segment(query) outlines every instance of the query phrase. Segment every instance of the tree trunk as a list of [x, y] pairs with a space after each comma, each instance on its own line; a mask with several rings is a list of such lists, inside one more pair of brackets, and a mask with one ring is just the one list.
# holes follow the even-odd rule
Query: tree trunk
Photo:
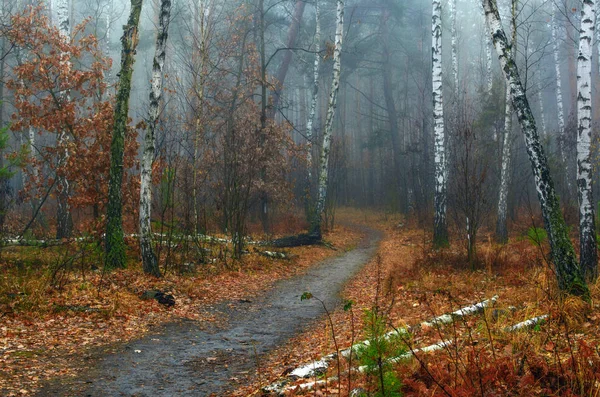
[[596, 12], [595, 2], [591, 0], [584, 0], [581, 12], [581, 27], [580, 31], [577, 76], [577, 85], [578, 89], [577, 102], [578, 135], [577, 144], [577, 181], [579, 208], [580, 256], [580, 266], [583, 274], [587, 280], [594, 281], [598, 276], [597, 263], [597, 250], [594, 209], [594, 202], [592, 192], [591, 139], [592, 125], [592, 86], [591, 81], [592, 61], [592, 46]]
[[539, 199], [551, 249], [551, 259], [554, 265], [558, 283], [560, 290], [572, 294], [589, 297], [589, 290], [578, 265], [573, 247], [569, 239], [568, 230], [562, 215], [558, 197], [555, 192], [546, 157], [543, 148], [540, 143], [535, 121], [522, 85], [511, 47], [502, 28], [497, 7], [495, 0], [482, 0], [487, 22], [507, 84], [510, 90], [513, 105], [525, 138], [526, 147], [530, 160]]
[[[57, 142], [58, 156], [56, 178], [57, 176], [57, 223], [56, 238], [58, 239], [71, 237], [72, 232], [72, 218], [69, 201], [70, 193], [70, 184], [65, 173], [69, 157], [68, 142], [69, 140], [66, 129], [62, 129], [58, 135]], [[56, 0], [56, 22], [62, 39], [67, 43], [70, 39], [70, 19], [69, 4], [68, 0]], [[61, 53], [61, 67], [70, 68], [69, 54]], [[69, 96], [69, 92], [61, 92], [61, 96], [65, 98]]]
[[435, 185], [434, 208], [435, 206], [434, 221], [434, 228], [433, 241], [434, 247], [442, 247], [448, 245], [448, 235], [446, 214], [447, 196], [447, 175], [448, 177], [445, 142], [445, 134], [443, 104], [442, 67], [442, 32], [441, 19], [442, 13], [441, 0], [433, 0], [432, 31], [432, 69], [434, 141]]
[[451, 50], [452, 66], [454, 85], [455, 94], [458, 95], [460, 87], [459, 86], [458, 58], [458, 54], [457, 29], [456, 25], [457, 23], [457, 19], [456, 0], [449, 0], [450, 11], [451, 25]]
[[[273, 100], [268, 117], [273, 120], [278, 108], [281, 94], [286, 76], [292, 59], [293, 54], [293, 50], [284, 51], [284, 57], [276, 75], [276, 87], [272, 94]], [[288, 32], [286, 46], [289, 50], [294, 47], [296, 42], [305, 7], [305, 2], [301, 0], [297, 0], [295, 6], [294, 12]]]
[[138, 29], [143, 0], [131, 0], [131, 9], [128, 21], [124, 28], [122, 39], [121, 69], [119, 73], [119, 84], [115, 108], [113, 134], [111, 145], [111, 158], [107, 212], [107, 221], [105, 241], [105, 247], [106, 253], [105, 264], [107, 268], [117, 268], [125, 266], [125, 246], [122, 223], [122, 189], [124, 144], [128, 121], [129, 99], [131, 88], [134, 58], [138, 40]]
[[159, 15], [159, 22], [152, 74], [148, 123], [144, 144], [141, 168], [140, 207], [139, 215], [140, 221], [140, 246], [144, 273], [159, 277], [161, 275], [157, 259], [152, 247], [151, 224], [152, 165], [155, 154], [156, 128], [158, 121], [162, 90], [163, 70], [165, 59], [171, 8], [171, 0], [161, 0]]
[[[504, 131], [504, 135], [502, 151], [501, 176], [497, 211], [496, 232], [495, 238], [497, 242], [504, 244], [508, 241], [507, 214], [507, 209], [508, 191], [510, 184], [512, 147], [513, 139], [512, 134], [513, 126], [512, 122], [513, 110], [509, 86], [507, 84], [505, 90], [505, 108]], [[516, 18], [517, 12], [516, 5], [516, 1], [512, 0], [511, 15], [511, 41], [512, 49], [516, 54], [517, 48], [517, 37]]]
[[[564, 171], [567, 190], [568, 192], [572, 192], [572, 186], [570, 174], [570, 169], [566, 151], [566, 137], [564, 111], [563, 105], [562, 80], [560, 64], [559, 48], [558, 25], [556, 18], [556, 5], [553, 1], [552, 6], [552, 15], [551, 19], [552, 27], [552, 36], [554, 63], [555, 68], [556, 80], [555, 92], [557, 104], [558, 130], [558, 145]], [[565, 195], [565, 199], [568, 200], [569, 194]]]
[[328, 169], [331, 140], [338, 91], [339, 91], [341, 68], [341, 56], [343, 37], [344, 0], [337, 0], [336, 27], [333, 60], [333, 73], [331, 91], [328, 104], [325, 128], [323, 134], [323, 139], [320, 157], [318, 191], [318, 196], [316, 206], [315, 215], [311, 229], [311, 233], [320, 238], [321, 236], [321, 224], [324, 211], [328, 184]]
[[390, 14], [389, 8], [383, 8], [381, 18], [381, 41], [382, 45], [383, 87], [384, 98], [389, 120], [390, 132], [394, 169], [394, 175], [396, 187], [396, 193], [399, 197], [401, 193], [401, 178], [403, 174], [400, 161], [401, 153], [401, 149], [399, 139], [399, 135], [398, 116], [393, 95], [392, 82], [392, 70], [390, 58], [389, 37], [389, 33], [387, 27]]
[[313, 222], [310, 218], [312, 215], [311, 207], [313, 202], [312, 191], [313, 181], [312, 170], [313, 164], [312, 155], [313, 133], [313, 126], [316, 113], [319, 89], [320, 47], [321, 36], [319, 0], [315, 0], [315, 22], [316, 24], [314, 40], [315, 46], [315, 57], [313, 67], [313, 79], [312, 96], [308, 118], [306, 126], [307, 151], [306, 154], [307, 167], [306, 186], [306, 193], [308, 206], [308, 211], [307, 212], [309, 217], [308, 221]]

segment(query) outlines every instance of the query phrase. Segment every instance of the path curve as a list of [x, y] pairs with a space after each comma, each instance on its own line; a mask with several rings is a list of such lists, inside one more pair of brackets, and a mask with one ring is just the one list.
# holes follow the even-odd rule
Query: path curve
[[211, 326], [207, 329], [200, 329], [198, 323], [187, 321], [168, 324], [161, 327], [159, 331], [132, 342], [119, 346], [113, 353], [98, 357], [87, 371], [74, 379], [56, 379], [39, 392], [38, 396], [212, 396], [222, 396], [235, 385], [235, 380], [256, 372], [257, 357], [269, 352], [306, 328], [310, 323], [323, 314], [323, 308], [317, 300], [300, 301], [301, 294], [307, 290], [323, 300], [329, 309], [340, 303], [339, 293], [343, 285], [375, 254], [382, 233], [369, 228], [360, 227], [366, 233], [357, 248], [325, 261], [309, 270], [306, 274], [277, 282], [273, 288], [253, 301], [226, 302], [218, 307], [228, 319], [226, 327]]

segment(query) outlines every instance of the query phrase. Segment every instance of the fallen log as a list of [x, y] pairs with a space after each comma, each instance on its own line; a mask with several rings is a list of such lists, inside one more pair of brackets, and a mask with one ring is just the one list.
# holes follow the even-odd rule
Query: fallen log
[[312, 245], [319, 245], [323, 244], [321, 237], [317, 234], [304, 233], [297, 235], [284, 237], [267, 242], [266, 244], [279, 248], [294, 247]]
[[[267, 393], [274, 393], [281, 396], [285, 391], [293, 390], [293, 386], [288, 386], [291, 380], [314, 377], [326, 372], [333, 360], [337, 357], [336, 353], [332, 353], [318, 360], [302, 365], [290, 372], [287, 378], [273, 383], [262, 389]], [[425, 321], [414, 327], [402, 327], [384, 334], [384, 338], [390, 338], [396, 335], [403, 335], [407, 336], [413, 330], [417, 328], [449, 323], [458, 318], [478, 313], [497, 302], [498, 296], [496, 295], [491, 298], [469, 306], [464, 307], [454, 312], [436, 317], [428, 321]], [[350, 356], [351, 352], [360, 347], [369, 345], [369, 341], [365, 340], [339, 352], [345, 359]], [[428, 352], [438, 350], [452, 343], [448, 341], [443, 341], [414, 351]], [[413, 351], [401, 356], [389, 360], [401, 360], [405, 357], [412, 357]]]
[[506, 333], [507, 332], [512, 332], [531, 328], [538, 324], [540, 324], [546, 320], [550, 317], [546, 314], [544, 315], [538, 316], [524, 321], [511, 326], [505, 328]]

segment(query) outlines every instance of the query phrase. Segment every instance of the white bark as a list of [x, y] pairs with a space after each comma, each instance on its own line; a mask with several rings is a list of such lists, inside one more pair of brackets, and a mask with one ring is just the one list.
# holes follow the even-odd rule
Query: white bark
[[487, 95], [491, 94], [493, 86], [492, 62], [492, 45], [490, 37], [487, 26], [485, 27], [486, 41], [485, 39], [486, 60], [486, 83]]
[[[508, 240], [507, 219], [507, 209], [508, 191], [510, 183], [510, 170], [512, 151], [512, 131], [513, 127], [512, 123], [513, 109], [509, 86], [507, 84], [505, 90], [505, 107], [504, 130], [504, 135], [502, 151], [501, 174], [498, 203], [497, 211], [496, 232], [496, 240], [505, 244]], [[513, 53], [517, 52], [517, 45], [516, 16], [517, 13], [515, 0], [512, 0], [510, 23], [512, 33], [511, 42]]]
[[507, 84], [510, 90], [513, 106], [517, 115], [521, 129], [524, 135], [526, 147], [529, 157], [539, 200], [551, 248], [551, 254], [559, 287], [563, 291], [577, 295], [588, 296], [589, 291], [582, 277], [561, 211], [559, 201], [555, 191], [544, 150], [540, 143], [535, 120], [532, 113], [521, 81], [513, 52], [501, 24], [495, 0], [482, 0], [487, 22]]
[[458, 93], [459, 89], [458, 57], [458, 51], [457, 26], [457, 9], [456, 11], [457, 4], [457, 0], [449, 0], [451, 23], [451, 47], [452, 67], [454, 82], [454, 88], [456, 93]]
[[513, 325], [506, 328], [505, 331], [510, 332], [512, 332], [524, 329], [530, 328], [548, 319], [550, 317], [547, 315], [540, 315], [542, 316], [535, 317], [524, 321]]
[[592, 189], [591, 143], [592, 121], [592, 45], [594, 34], [596, 14], [596, 8], [594, 0], [583, 0], [581, 15], [581, 26], [579, 40], [579, 48], [577, 68], [577, 110], [578, 128], [577, 151], [577, 181], [579, 208], [580, 256], [580, 266], [595, 279], [597, 272], [597, 256], [594, 209]]
[[552, 33], [553, 51], [556, 80], [555, 92], [557, 103], [558, 133], [558, 143], [561, 159], [564, 166], [568, 191], [571, 192], [572, 188], [570, 169], [565, 147], [566, 143], [566, 137], [562, 90], [562, 80], [560, 64], [558, 24], [556, 17], [557, 5], [552, 1], [552, 17], [551, 15]]
[[152, 248], [151, 223], [151, 195], [152, 165], [155, 153], [155, 136], [159, 115], [159, 110], [162, 94], [163, 70], [166, 53], [166, 48], [170, 18], [171, 0], [161, 0], [159, 15], [159, 22], [152, 74], [148, 126], [145, 137], [141, 169], [140, 208], [139, 212], [140, 226], [140, 245], [144, 270], [147, 273], [159, 276], [157, 260]]
[[543, 139], [548, 137], [545, 119], [545, 114], [544, 110], [543, 97], [542, 91], [541, 76], [538, 74], [536, 81], [536, 84], [538, 100], [540, 109], [540, 119], [542, 127], [542, 135]]
[[[481, 312], [486, 308], [492, 306], [497, 300], [499, 296], [496, 295], [491, 298], [459, 309], [451, 313], [444, 314], [427, 321], [421, 323], [414, 327], [399, 328], [385, 334], [383, 338], [388, 339], [400, 335], [408, 338], [412, 329], [423, 327], [431, 327], [450, 323], [456, 319], [476, 314]], [[323, 357], [319, 360], [312, 361], [296, 368], [289, 374], [288, 379], [277, 381], [264, 388], [263, 391], [278, 393], [280, 396], [284, 391], [289, 390], [296, 386], [288, 386], [289, 379], [310, 378], [326, 372], [330, 365], [336, 358], [336, 353], [332, 353]], [[420, 352], [425, 353], [442, 349], [453, 342], [447, 341], [441, 341], [441, 342], [422, 348], [398, 357], [391, 358], [390, 362], [398, 362], [412, 357], [413, 353]], [[346, 358], [350, 357], [350, 352], [358, 348], [370, 345], [369, 341], [365, 340], [339, 352], [342, 356]], [[359, 371], [363, 372], [367, 367], [360, 367]]]
[[446, 203], [447, 197], [447, 167], [445, 147], [445, 134], [443, 104], [442, 69], [442, 34], [441, 17], [442, 13], [441, 0], [433, 0], [432, 29], [432, 77], [433, 93], [434, 143], [435, 183], [435, 190], [434, 203], [435, 207], [434, 222], [434, 245], [447, 245]]
[[[70, 237], [72, 224], [69, 201], [70, 191], [70, 185], [68, 180], [63, 173], [69, 159], [70, 154], [68, 148], [69, 137], [64, 127], [59, 133], [57, 139], [57, 145], [59, 156], [57, 164], [57, 188], [58, 194], [57, 207], [57, 238]], [[69, 0], [55, 0], [55, 20], [61, 37], [64, 42], [70, 42], [70, 9]], [[72, 66], [69, 59], [70, 53], [60, 53], [60, 64], [62, 69], [70, 69]], [[62, 98], [69, 99], [69, 93], [66, 91], [60, 93]]]
[[316, 26], [314, 39], [315, 47], [315, 56], [313, 68], [313, 86], [311, 103], [307, 123], [306, 133], [307, 143], [307, 175], [308, 187], [310, 190], [310, 186], [312, 179], [312, 149], [313, 129], [313, 125], [315, 117], [318, 98], [319, 85], [320, 49], [321, 32], [320, 25], [320, 13], [319, 0], [315, 0], [315, 10], [316, 14], [315, 16]]
[[336, 28], [333, 58], [333, 74], [331, 90], [326, 119], [325, 129], [323, 133], [323, 139], [320, 158], [318, 190], [318, 196], [313, 231], [320, 235], [321, 231], [321, 220], [324, 213], [328, 182], [328, 168], [331, 140], [337, 97], [339, 89], [341, 69], [341, 56], [343, 36], [344, 0], [337, 0]]

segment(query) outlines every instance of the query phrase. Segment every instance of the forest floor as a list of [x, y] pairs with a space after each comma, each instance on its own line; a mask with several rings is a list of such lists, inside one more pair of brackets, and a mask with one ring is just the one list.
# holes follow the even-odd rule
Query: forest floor
[[[430, 235], [414, 224], [409, 225], [397, 218], [371, 214], [368, 224], [385, 232], [377, 254], [344, 288], [341, 295], [348, 304], [331, 311], [329, 319], [325, 317], [260, 360], [261, 372], [232, 394], [236, 396], [266, 395], [264, 387], [278, 383], [287, 383], [284, 395], [401, 396], [503, 396], [507, 395], [550, 396], [600, 395], [600, 281], [591, 286], [591, 303], [574, 297], [558, 298], [554, 273], [547, 261], [548, 241], [532, 238], [531, 218], [515, 223], [509, 244], [497, 245], [491, 236], [482, 231], [478, 249], [478, 259], [473, 266], [468, 265], [465, 247], [455, 238], [451, 247], [437, 251], [431, 249]], [[295, 368], [316, 362], [329, 354], [338, 352], [364, 340], [380, 347], [352, 356], [353, 362], [340, 355], [339, 368], [334, 355], [328, 370], [302, 378], [288, 376]], [[491, 298], [497, 294], [498, 300], [481, 315], [454, 318], [451, 324], [420, 325], [427, 320]], [[411, 334], [402, 336], [389, 343], [378, 343], [384, 331], [409, 328]], [[548, 319], [516, 331], [508, 330], [510, 326], [546, 314]], [[442, 349], [426, 354], [417, 349], [442, 342], [447, 343]], [[378, 331], [373, 312], [384, 326]], [[396, 361], [385, 361], [398, 356], [404, 357]], [[382, 384], [388, 389], [382, 393]]]
[[[92, 366], [96, 359], [122, 347], [127, 348], [127, 343], [166, 330], [169, 334], [173, 327], [181, 331], [220, 329], [227, 323], [227, 316], [238, 310], [245, 311], [256, 306], [253, 302], [264, 291], [271, 289], [277, 281], [304, 274], [316, 264], [355, 248], [364, 236], [364, 231], [337, 225], [334, 231], [323, 236], [336, 250], [323, 246], [301, 247], [286, 250], [291, 260], [272, 259], [253, 253], [245, 257], [243, 265], [230, 261], [227, 266], [216, 264], [205, 265], [191, 274], [180, 275], [172, 271], [160, 280], [142, 274], [140, 263], [132, 263], [127, 269], [106, 273], [98, 271], [72, 269], [58, 272], [53, 264], [65, 255], [54, 248], [24, 247], [4, 247], [1, 259], [2, 275], [0, 279], [0, 396], [21, 396], [33, 394], [50, 379], [76, 382], [75, 375]], [[141, 292], [154, 289], [165, 291], [175, 296], [176, 305], [169, 309], [153, 300], [140, 300]], [[164, 360], [168, 360], [169, 354], [165, 353]], [[137, 355], [137, 348], [131, 351]]]
[[[337, 216], [347, 222], [366, 225], [383, 233], [372, 260], [364, 253], [357, 256], [368, 263], [341, 288], [344, 305], [335, 305], [331, 299], [341, 282], [330, 287], [312, 283], [326, 274], [340, 280], [351, 275], [352, 271], [331, 270], [321, 274], [315, 265], [327, 256], [344, 256], [367, 248], [356, 245], [362, 234], [355, 229], [339, 228], [327, 238], [348, 253], [334, 252], [324, 248], [308, 247], [292, 250], [299, 256], [290, 262], [263, 259], [257, 268], [207, 275], [168, 278], [158, 283], [121, 270], [109, 276], [113, 288], [99, 294], [105, 306], [115, 298], [121, 303], [105, 314], [72, 312], [62, 313], [60, 318], [50, 310], [26, 317], [22, 312], [5, 316], [0, 326], [4, 348], [0, 364], [8, 368], [0, 379], [0, 394], [31, 394], [43, 379], [54, 378], [41, 395], [68, 390], [86, 390], [90, 395], [112, 381], [114, 391], [127, 390], [129, 395], [145, 396], [142, 383], [156, 395], [204, 395], [243, 396], [264, 395], [263, 387], [288, 378], [287, 395], [347, 395], [358, 387], [368, 395], [381, 395], [381, 379], [389, 396], [545, 395], [549, 396], [596, 395], [600, 394], [600, 283], [591, 286], [591, 304], [574, 297], [558, 298], [554, 274], [547, 260], [547, 240], [532, 238], [531, 217], [513, 223], [510, 243], [498, 246], [484, 230], [480, 233], [477, 261], [469, 266], [463, 242], [455, 234], [450, 248], [432, 251], [428, 233], [415, 224], [387, 214], [347, 210]], [[335, 360], [328, 371], [310, 379], [288, 379], [291, 370], [348, 346], [364, 339], [375, 340], [379, 331], [376, 322], [388, 329], [411, 326], [411, 333], [380, 351], [381, 372], [369, 365], [373, 357], [353, 355], [352, 364], [342, 357], [338, 371]], [[498, 295], [497, 303], [483, 314], [457, 319], [448, 325], [414, 327], [432, 318]], [[171, 311], [153, 302], [139, 301], [139, 291], [151, 287], [173, 291], [178, 303]], [[547, 320], [514, 333], [507, 327], [540, 315], [548, 315]], [[264, 305], [282, 289], [289, 291], [282, 307]], [[153, 365], [161, 376], [146, 382], [140, 368]], [[416, 349], [445, 341], [445, 348], [429, 354], [419, 353]], [[398, 352], [414, 351], [413, 357], [384, 364]], [[323, 299], [331, 317], [319, 315], [317, 298]], [[133, 374], [128, 385], [119, 374], [128, 366]], [[301, 389], [315, 379], [320, 382], [319, 390]], [[295, 276], [284, 288], [275, 280]], [[312, 292], [313, 299], [299, 301], [303, 292]], [[59, 380], [70, 379], [67, 389], [60, 389]], [[172, 334], [175, 338], [176, 352], [168, 348]], [[83, 368], [89, 369], [79, 376], [66, 378]], [[183, 369], [177, 354], [188, 360]], [[174, 374], [186, 373], [182, 384]], [[295, 280], [307, 280], [307, 284], [294, 284]], [[357, 367], [367, 365], [367, 370], [358, 372]], [[333, 379], [341, 374], [342, 383]], [[89, 296], [98, 295], [94, 288]]]

